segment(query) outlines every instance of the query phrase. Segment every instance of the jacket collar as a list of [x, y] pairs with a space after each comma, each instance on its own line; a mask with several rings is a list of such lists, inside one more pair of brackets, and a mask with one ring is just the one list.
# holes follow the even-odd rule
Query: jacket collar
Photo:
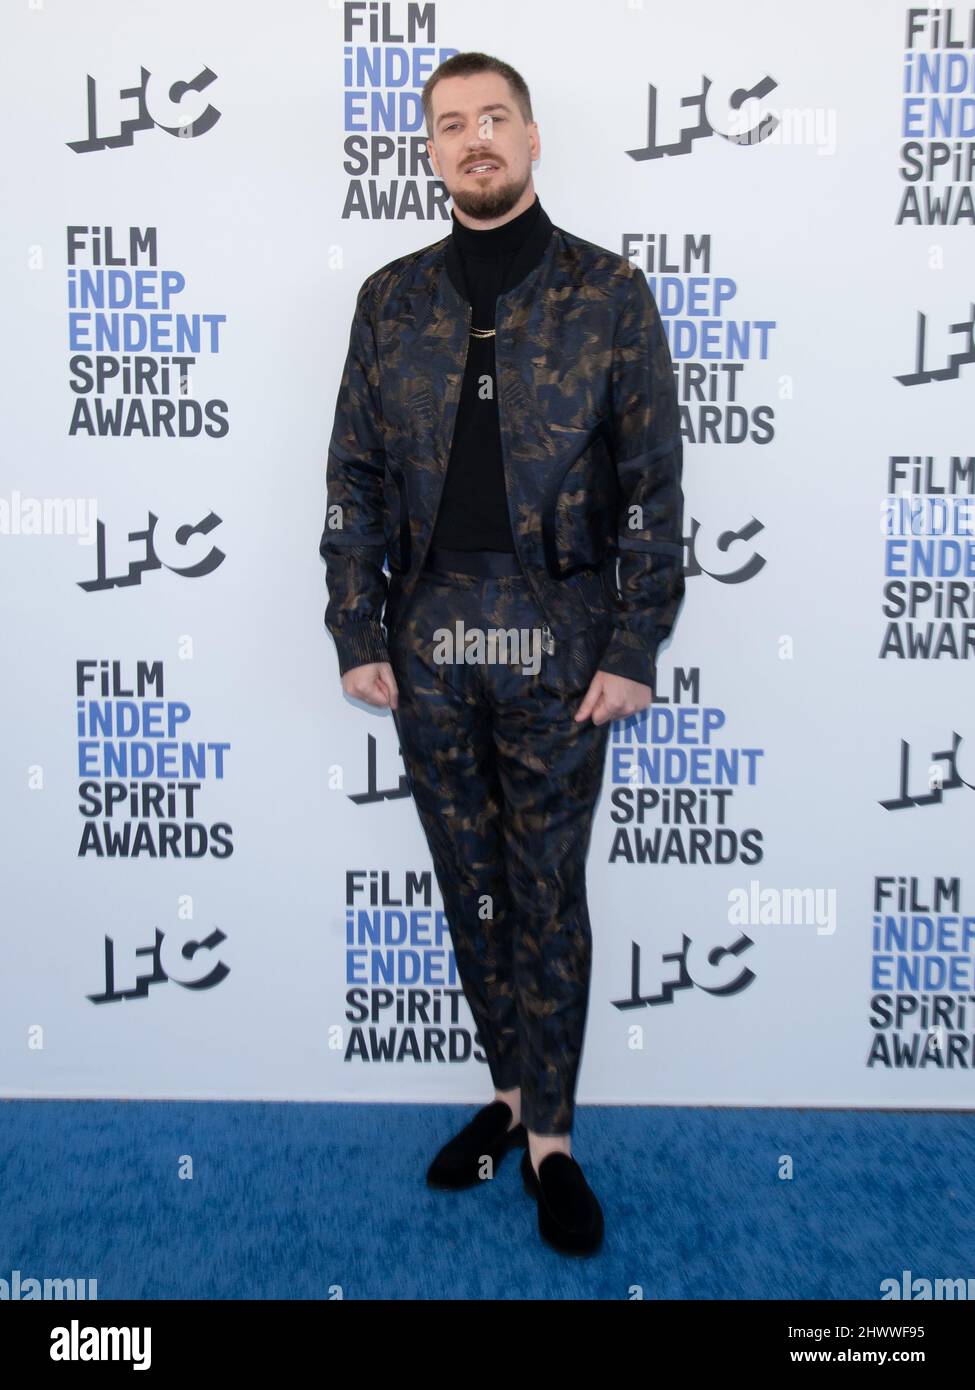
[[[508, 273], [502, 294], [518, 285], [542, 262], [549, 247], [554, 226], [539, 202], [539, 212], [534, 224], [514, 259]], [[466, 282], [462, 259], [458, 250], [455, 238], [452, 234], [446, 238], [444, 253], [444, 267], [450, 283], [464, 304], [470, 304], [470, 297]]]

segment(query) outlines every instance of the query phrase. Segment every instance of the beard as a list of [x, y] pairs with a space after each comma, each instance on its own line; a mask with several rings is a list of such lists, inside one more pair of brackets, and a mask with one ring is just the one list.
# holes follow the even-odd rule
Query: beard
[[521, 181], [511, 179], [504, 183], [503, 177], [480, 190], [475, 184], [467, 185], [467, 174], [460, 175], [461, 181], [456, 190], [450, 190], [453, 203], [469, 217], [481, 220], [493, 220], [503, 216], [513, 208], [524, 193], [530, 178], [530, 170]]

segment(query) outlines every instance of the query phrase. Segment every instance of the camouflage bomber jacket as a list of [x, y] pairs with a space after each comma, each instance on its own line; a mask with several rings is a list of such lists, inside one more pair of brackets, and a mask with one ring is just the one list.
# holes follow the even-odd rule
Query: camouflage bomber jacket
[[[627, 260], [552, 224], [542, 261], [497, 301], [495, 351], [499, 423], [508, 507], [517, 554], [555, 643], [601, 621], [609, 635], [598, 669], [655, 686], [657, 649], [672, 627], [684, 591], [682, 439], [671, 357], [658, 310], [643, 273]], [[327, 459], [327, 508], [321, 543], [329, 598], [324, 621], [336, 644], [340, 674], [361, 663], [389, 660], [386, 636], [407, 608], [431, 541], [448, 462], [465, 369], [472, 311], [450, 274], [455, 238], [450, 237], [392, 261], [366, 278], [358, 294]]]

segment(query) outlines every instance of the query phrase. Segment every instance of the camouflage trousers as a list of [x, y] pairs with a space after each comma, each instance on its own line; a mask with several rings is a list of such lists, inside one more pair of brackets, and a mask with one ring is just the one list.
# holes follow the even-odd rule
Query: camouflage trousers
[[400, 698], [394, 718], [407, 775], [441, 891], [459, 974], [496, 1089], [521, 1088], [522, 1121], [539, 1135], [570, 1135], [588, 1006], [592, 943], [585, 870], [594, 810], [603, 776], [610, 725], [572, 719], [591, 681], [611, 632], [608, 621], [554, 644], [525, 577], [510, 556], [513, 572], [491, 576], [424, 569], [405, 618], [388, 635], [388, 648]]

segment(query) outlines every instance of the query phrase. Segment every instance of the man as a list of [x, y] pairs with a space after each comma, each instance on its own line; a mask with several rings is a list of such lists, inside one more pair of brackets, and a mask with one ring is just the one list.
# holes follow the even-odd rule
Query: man
[[531, 171], [541, 147], [527, 86], [514, 68], [482, 53], [464, 53], [442, 62], [423, 88], [430, 159], [454, 201], [450, 236], [391, 262], [367, 278], [359, 292], [327, 462], [328, 505], [321, 543], [330, 597], [324, 620], [336, 643], [344, 692], [392, 712], [408, 777], [441, 889], [459, 972], [495, 1086], [495, 1098], [433, 1159], [427, 1181], [438, 1187], [472, 1186], [515, 1144], [524, 1145], [522, 1181], [538, 1202], [538, 1230], [554, 1248], [583, 1255], [600, 1248], [604, 1214], [571, 1151], [575, 1091], [587, 1012], [592, 949], [584, 869], [611, 721], [645, 710], [652, 702], [657, 650], [673, 624], [683, 592], [682, 441], [670, 353], [646, 279], [628, 260], [552, 225], [537, 199]]

